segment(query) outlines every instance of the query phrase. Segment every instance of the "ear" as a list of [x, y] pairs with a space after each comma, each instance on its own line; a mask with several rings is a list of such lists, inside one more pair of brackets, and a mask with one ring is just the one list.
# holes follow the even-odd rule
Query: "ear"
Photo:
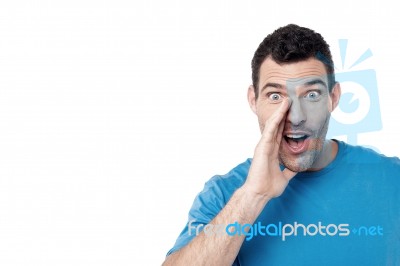
[[341, 94], [341, 90], [340, 83], [337, 82], [332, 89], [331, 94], [330, 92], [331, 102], [331, 112], [338, 106]]
[[248, 89], [247, 96], [249, 105], [252, 110], [255, 114], [257, 114], [256, 99], [254, 86], [252, 85], [250, 85]]

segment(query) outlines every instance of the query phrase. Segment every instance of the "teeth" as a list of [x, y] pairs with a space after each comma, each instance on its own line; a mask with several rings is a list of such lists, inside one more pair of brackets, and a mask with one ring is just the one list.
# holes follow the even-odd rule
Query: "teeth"
[[289, 134], [285, 135], [289, 138], [302, 138], [306, 136], [306, 135], [291, 134]]

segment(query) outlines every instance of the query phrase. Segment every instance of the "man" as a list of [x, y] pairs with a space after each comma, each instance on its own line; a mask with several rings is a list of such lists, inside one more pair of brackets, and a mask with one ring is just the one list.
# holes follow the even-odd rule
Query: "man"
[[383, 156], [363, 147], [351, 146], [339, 141], [326, 139], [330, 114], [337, 107], [341, 92], [339, 83], [335, 82], [333, 63], [329, 47], [320, 34], [308, 29], [291, 24], [278, 29], [266, 37], [255, 52], [252, 62], [252, 85], [248, 90], [248, 100], [251, 108], [257, 116], [262, 135], [254, 153], [254, 157], [237, 166], [224, 176], [215, 176], [205, 184], [204, 190], [198, 194], [190, 211], [188, 223], [166, 258], [163, 265], [400, 265], [400, 159]]

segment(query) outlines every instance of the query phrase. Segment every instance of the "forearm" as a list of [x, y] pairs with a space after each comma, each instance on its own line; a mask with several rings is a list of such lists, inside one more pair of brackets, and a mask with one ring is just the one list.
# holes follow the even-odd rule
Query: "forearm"
[[[203, 231], [197, 236], [187, 245], [180, 250], [175, 252], [169, 256], [167, 258], [163, 265], [231, 265], [235, 259], [244, 240], [244, 235], [238, 235], [230, 236], [227, 234], [207, 234]], [[214, 225], [226, 225], [236, 222], [240, 224], [253, 224], [268, 201], [268, 198], [255, 194], [244, 185], [234, 193], [229, 201], [221, 211], [210, 223]]]

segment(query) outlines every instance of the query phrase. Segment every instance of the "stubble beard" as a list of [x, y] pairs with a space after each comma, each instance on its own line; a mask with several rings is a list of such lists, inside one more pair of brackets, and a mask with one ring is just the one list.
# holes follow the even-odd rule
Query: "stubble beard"
[[279, 151], [279, 159], [280, 163], [290, 170], [294, 172], [303, 172], [313, 168], [314, 164], [318, 161], [323, 154], [324, 143], [325, 143], [328, 127], [330, 117], [328, 116], [322, 128], [314, 133], [310, 138], [310, 143], [307, 151], [303, 152], [302, 154], [296, 155], [290, 155], [285, 152], [282, 147], [282, 142]]

